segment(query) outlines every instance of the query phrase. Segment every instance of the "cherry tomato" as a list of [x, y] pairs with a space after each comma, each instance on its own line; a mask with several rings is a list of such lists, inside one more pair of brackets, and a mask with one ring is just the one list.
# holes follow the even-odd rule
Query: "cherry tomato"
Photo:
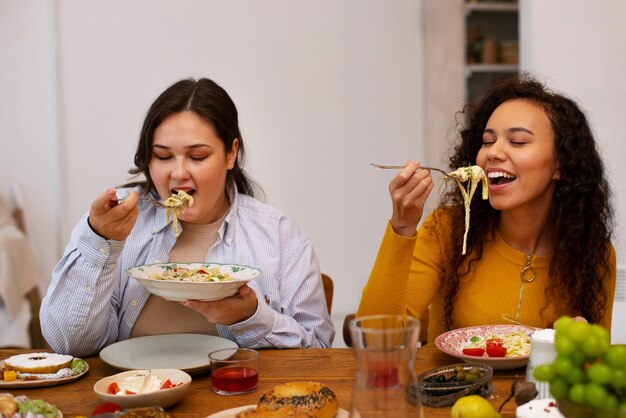
[[117, 412], [122, 410], [122, 407], [114, 403], [110, 402], [106, 402], [97, 406], [93, 411], [91, 415], [97, 415], [105, 413], [112, 413]]
[[120, 391], [120, 388], [118, 383], [116, 382], [112, 382], [108, 387], [107, 392], [110, 394], [115, 394]]
[[486, 347], [502, 347], [503, 345], [503, 340], [500, 338], [491, 338], [493, 339], [488, 339], [486, 342]]
[[507, 348], [502, 346], [487, 346], [486, 350], [489, 357], [505, 357], [507, 350]]
[[463, 350], [463, 354], [471, 356], [475, 356], [479, 357], [483, 356], [483, 355], [485, 351], [483, 348], [464, 348]]

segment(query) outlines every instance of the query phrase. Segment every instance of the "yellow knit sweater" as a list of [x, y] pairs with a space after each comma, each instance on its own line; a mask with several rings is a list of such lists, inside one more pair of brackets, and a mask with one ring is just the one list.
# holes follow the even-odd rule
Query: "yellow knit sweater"
[[[436, 210], [418, 230], [416, 237], [408, 238], [397, 235], [389, 222], [368, 282], [364, 288], [357, 316], [385, 313], [392, 314], [407, 314], [418, 318], [430, 306], [430, 316], [428, 328], [428, 342], [433, 343], [435, 338], [444, 332], [444, 283], [445, 271], [450, 268], [450, 211]], [[512, 248], [496, 233], [494, 239], [483, 244], [483, 255], [481, 260], [472, 266], [470, 273], [462, 277], [452, 316], [453, 328], [490, 324], [508, 324], [500, 315], [507, 314], [515, 318], [520, 300], [521, 272], [526, 263], [527, 255]], [[552, 256], [532, 256], [531, 265], [536, 273], [536, 280], [524, 284], [519, 321], [531, 326], [548, 327], [562, 314], [572, 314], [568, 308], [562, 305], [558, 297], [548, 300], [545, 294], [548, 283], [548, 268]], [[610, 331], [611, 319], [616, 276], [616, 258], [613, 246], [609, 242], [611, 271], [605, 286], [608, 302], [605, 317], [599, 322]], [[434, 225], [435, 217], [439, 218], [436, 229]]]

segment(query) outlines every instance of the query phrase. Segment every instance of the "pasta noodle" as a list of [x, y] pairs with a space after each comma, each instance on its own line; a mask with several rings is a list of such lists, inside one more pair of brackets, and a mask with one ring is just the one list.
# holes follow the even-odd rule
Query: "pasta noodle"
[[181, 267], [174, 267], [174, 268], [166, 270], [161, 274], [151, 273], [148, 278], [154, 279], [172, 281], [197, 282], [213, 282], [230, 281], [235, 280], [226, 273], [222, 273], [219, 268], [206, 268], [188, 269]]
[[[463, 241], [462, 254], [466, 254], [466, 243], [469, 230], [470, 220], [470, 204], [478, 184], [482, 181], [482, 196], [483, 200], [488, 199], [488, 187], [487, 178], [484, 171], [480, 166], [474, 165], [475, 166], [462, 167], [448, 174], [444, 179], [446, 181], [453, 178], [456, 182], [463, 196], [465, 211], [465, 231]], [[468, 182], [467, 187], [462, 184], [466, 182]]]
[[188, 194], [183, 190], [179, 190], [176, 194], [171, 195], [164, 203], [166, 207], [166, 218], [168, 222], [172, 222], [173, 227], [175, 236], [178, 237], [180, 234], [179, 222], [178, 220], [179, 212], [183, 213], [186, 208], [193, 205], [193, 197]]

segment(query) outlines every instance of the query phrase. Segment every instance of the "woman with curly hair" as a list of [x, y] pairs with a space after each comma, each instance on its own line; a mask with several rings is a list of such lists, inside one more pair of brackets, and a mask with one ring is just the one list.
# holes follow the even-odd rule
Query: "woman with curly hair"
[[548, 327], [561, 315], [579, 316], [610, 329], [616, 277], [616, 257], [611, 241], [613, 216], [604, 166], [585, 115], [573, 100], [551, 91], [529, 75], [520, 75], [495, 83], [479, 102], [464, 108], [465, 123], [450, 161], [450, 169], [474, 165], [482, 167], [488, 178], [489, 200], [474, 198], [471, 203], [471, 219], [466, 252], [462, 254], [465, 217], [463, 199], [456, 186], [444, 195], [441, 204], [417, 231], [426, 200], [434, 185], [429, 170], [421, 170], [419, 161], [409, 161], [389, 185], [393, 211], [368, 282], [364, 289], [357, 316], [384, 313], [407, 314], [418, 318], [430, 307], [428, 342], [447, 330], [469, 326], [504, 323], [505, 315], [531, 326]]

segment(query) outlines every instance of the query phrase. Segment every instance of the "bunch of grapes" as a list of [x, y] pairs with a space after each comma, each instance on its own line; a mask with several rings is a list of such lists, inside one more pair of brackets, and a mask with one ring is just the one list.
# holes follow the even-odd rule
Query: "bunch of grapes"
[[620, 416], [626, 417], [626, 345], [610, 345], [610, 335], [608, 331], [599, 325], [575, 321], [567, 316], [559, 318], [555, 324], [555, 348], [558, 355], [552, 363], [537, 366], [534, 370], [534, 376], [537, 380], [549, 382], [551, 394], [558, 400], [568, 400], [572, 403], [579, 405], [587, 405], [597, 409], [619, 411]]

